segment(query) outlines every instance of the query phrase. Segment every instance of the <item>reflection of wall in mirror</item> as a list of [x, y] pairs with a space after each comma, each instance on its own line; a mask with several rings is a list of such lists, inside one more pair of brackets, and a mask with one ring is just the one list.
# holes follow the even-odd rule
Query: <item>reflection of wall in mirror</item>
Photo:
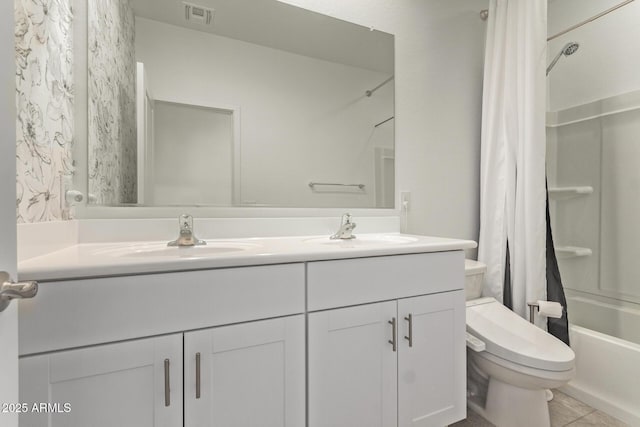
[[156, 100], [154, 111], [154, 155], [152, 160], [155, 173], [154, 180], [149, 189], [154, 204], [163, 206], [204, 205], [231, 206], [232, 200], [233, 111], [224, 110], [166, 102]]
[[89, 175], [88, 192], [94, 196], [97, 204], [109, 204], [136, 203], [137, 197], [137, 181], [136, 162], [137, 154], [136, 135], [136, 67], [134, 46], [135, 24], [133, 12], [129, 0], [118, 0], [114, 1], [88, 1], [88, 77], [89, 87], [88, 114], [89, 121], [88, 126], [88, 163]]
[[394, 208], [395, 186], [395, 154], [393, 148], [386, 148], [379, 146], [375, 148], [375, 192], [376, 208]]
[[[150, 70], [149, 77], [156, 97], [199, 105], [238, 105], [242, 110], [241, 133], [241, 204], [311, 207], [374, 207], [379, 204], [375, 199], [375, 147], [393, 148], [393, 119], [377, 128], [373, 126], [393, 116], [394, 84], [390, 83], [382, 87], [369, 98], [364, 93], [387, 79], [389, 74], [312, 58], [136, 17], [136, 56]], [[365, 191], [314, 191], [307, 186], [310, 181], [366, 184]], [[175, 78], [188, 75], [188, 79]]]

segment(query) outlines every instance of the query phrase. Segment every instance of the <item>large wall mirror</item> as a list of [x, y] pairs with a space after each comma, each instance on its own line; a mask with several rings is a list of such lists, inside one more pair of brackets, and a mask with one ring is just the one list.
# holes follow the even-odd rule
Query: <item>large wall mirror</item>
[[245, 206], [387, 208], [394, 207], [394, 36], [272, 0], [102, 0], [88, 2], [88, 191], [91, 204], [110, 206]]

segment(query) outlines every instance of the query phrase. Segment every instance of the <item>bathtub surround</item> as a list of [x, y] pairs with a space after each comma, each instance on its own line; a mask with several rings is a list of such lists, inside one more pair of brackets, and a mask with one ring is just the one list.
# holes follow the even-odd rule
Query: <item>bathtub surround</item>
[[62, 197], [62, 182], [72, 176], [74, 168], [72, 157], [74, 122], [73, 108], [74, 98], [72, 9], [70, 0], [53, 0], [46, 2], [31, 0], [15, 0], [16, 93], [17, 119], [16, 140], [17, 178], [17, 222], [35, 222], [57, 220], [63, 218]]
[[[581, 43], [580, 51], [556, 67], [549, 77], [549, 100], [547, 118], [547, 134], [550, 186], [560, 188], [581, 187], [591, 189], [589, 193], [553, 196], [551, 211], [557, 245], [584, 248], [574, 256], [563, 256], [558, 260], [567, 291], [568, 308], [570, 312], [572, 345], [576, 352], [577, 376], [566, 388], [567, 392], [634, 425], [640, 425], [640, 414], [636, 381], [640, 364], [640, 294], [637, 265], [640, 231], [637, 221], [640, 210], [638, 199], [638, 135], [640, 131], [640, 76], [637, 71], [640, 64], [638, 55], [629, 54], [640, 50], [640, 2], [635, 1], [609, 14], [553, 40], [549, 45], [549, 51], [554, 52], [569, 41]], [[613, 0], [601, 1], [560, 0], [549, 3], [549, 29], [554, 32], [570, 26], [621, 2]], [[602, 361], [616, 361], [602, 370]]]
[[[505, 272], [506, 246], [509, 242], [511, 286], [514, 311], [523, 317], [527, 316], [527, 301], [546, 300], [545, 271], [545, 145], [540, 143], [544, 138], [546, 19], [546, 0], [524, 1], [513, 0], [502, 2], [492, 1], [490, 5], [485, 62], [482, 129], [480, 234], [478, 258], [488, 265], [488, 269], [484, 293], [502, 301]], [[526, 18], [531, 24], [526, 26], [516, 24]], [[505, 39], [514, 41], [504, 44]]]
[[[551, 120], [547, 132], [556, 142], [555, 151], [549, 152], [557, 164], [556, 185], [562, 187], [573, 185], [587, 185], [593, 188], [593, 194], [556, 201], [555, 212], [556, 229], [559, 241], [564, 245], [573, 245], [591, 249], [593, 256], [563, 259], [560, 264], [567, 287], [573, 290], [634, 303], [638, 309], [640, 302], [637, 263], [640, 232], [637, 221], [640, 210], [637, 184], [640, 178], [637, 161], [640, 155], [640, 149], [637, 143], [640, 130], [640, 90], [631, 92], [549, 114]], [[602, 332], [610, 333], [615, 331], [596, 329]]]
[[[548, 135], [555, 144], [549, 154], [554, 160], [555, 186], [587, 185], [594, 189], [591, 194], [557, 199], [553, 210], [558, 245], [570, 245], [591, 249], [591, 256], [559, 258], [559, 262], [567, 292], [568, 306], [573, 324], [571, 332], [572, 342], [577, 354], [578, 376], [567, 388], [567, 392], [634, 425], [640, 423], [640, 413], [632, 395], [637, 386], [629, 379], [638, 377], [630, 371], [640, 364], [640, 297], [637, 266], [639, 229], [636, 220], [640, 211], [637, 194], [638, 169], [637, 164], [638, 154], [637, 137], [640, 131], [640, 90], [631, 92], [562, 110], [548, 114]], [[599, 366], [602, 360], [616, 360], [615, 366], [602, 371]]]

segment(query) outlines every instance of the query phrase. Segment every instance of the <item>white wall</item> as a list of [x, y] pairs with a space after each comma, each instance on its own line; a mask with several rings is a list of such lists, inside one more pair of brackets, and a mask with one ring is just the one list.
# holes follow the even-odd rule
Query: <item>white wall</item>
[[[635, 1], [609, 14], [553, 40], [548, 45], [548, 62], [552, 59], [568, 41], [580, 43], [579, 51], [568, 57], [562, 57], [549, 75], [549, 111], [558, 111], [574, 106], [640, 89], [640, 2]], [[549, 3], [548, 16], [549, 34], [552, 35], [607, 9], [620, 1], [608, 0], [556, 0]]]
[[[376, 86], [389, 76], [382, 73], [325, 61], [144, 19], [138, 18], [136, 22], [136, 55], [149, 71], [150, 88], [157, 99], [215, 107], [235, 106], [240, 109], [241, 145], [240, 161], [241, 191], [240, 200], [243, 205], [262, 205], [322, 207], [374, 207], [374, 147], [390, 146], [390, 139], [381, 138], [386, 128], [374, 129], [375, 124], [393, 115], [393, 85], [385, 85], [371, 97], [365, 97], [365, 91]], [[312, 191], [307, 184], [311, 181], [366, 184], [366, 191]], [[383, 125], [388, 129], [393, 123]]]
[[411, 191], [411, 206], [408, 218], [408, 231], [414, 233], [460, 237], [477, 240], [479, 225], [479, 170], [482, 75], [486, 23], [479, 18], [479, 11], [488, 7], [488, 1], [446, 0], [286, 0], [286, 2], [394, 34], [396, 38], [396, 165], [397, 191]]

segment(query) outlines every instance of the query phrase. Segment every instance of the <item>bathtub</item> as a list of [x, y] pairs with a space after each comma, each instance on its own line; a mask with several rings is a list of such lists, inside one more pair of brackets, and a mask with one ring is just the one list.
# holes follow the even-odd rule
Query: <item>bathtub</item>
[[633, 426], [640, 426], [640, 387], [638, 383], [640, 379], [640, 344], [588, 328], [583, 326], [597, 327], [602, 331], [631, 339], [640, 334], [640, 311], [631, 305], [623, 306], [616, 303], [606, 302], [598, 297], [588, 298], [583, 295], [567, 295], [570, 321], [575, 322], [570, 325], [570, 334], [571, 346], [576, 354], [576, 378], [563, 387], [562, 391]]

